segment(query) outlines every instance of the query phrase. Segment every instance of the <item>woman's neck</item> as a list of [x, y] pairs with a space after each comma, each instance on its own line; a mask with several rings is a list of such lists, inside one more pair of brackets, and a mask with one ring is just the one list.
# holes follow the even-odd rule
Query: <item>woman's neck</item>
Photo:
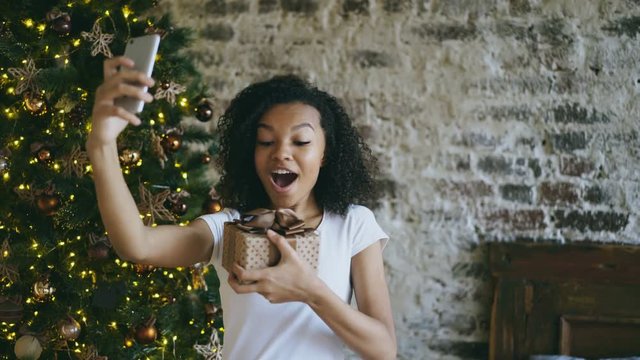
[[[316, 227], [320, 222], [323, 215], [323, 211], [312, 197], [305, 202], [303, 203], [296, 204], [288, 208], [294, 211], [299, 217], [303, 219], [308, 227]], [[271, 206], [274, 209], [281, 208], [281, 206], [278, 206], [272, 203]]]

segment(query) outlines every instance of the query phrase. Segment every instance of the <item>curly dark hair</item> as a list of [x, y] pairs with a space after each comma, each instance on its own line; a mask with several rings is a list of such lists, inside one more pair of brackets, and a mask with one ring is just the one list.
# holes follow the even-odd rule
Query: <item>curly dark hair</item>
[[225, 206], [232, 207], [242, 212], [260, 207], [269, 207], [270, 201], [255, 171], [254, 158], [258, 122], [267, 111], [277, 104], [298, 102], [314, 107], [321, 115], [320, 121], [326, 137], [325, 160], [313, 190], [317, 202], [320, 207], [338, 214], [345, 215], [350, 204], [374, 204], [378, 196], [374, 185], [374, 177], [378, 172], [377, 161], [353, 125], [344, 108], [336, 98], [294, 75], [283, 75], [250, 85], [235, 97], [219, 120], [218, 127], [220, 134], [220, 149], [216, 163], [221, 173], [219, 191]]

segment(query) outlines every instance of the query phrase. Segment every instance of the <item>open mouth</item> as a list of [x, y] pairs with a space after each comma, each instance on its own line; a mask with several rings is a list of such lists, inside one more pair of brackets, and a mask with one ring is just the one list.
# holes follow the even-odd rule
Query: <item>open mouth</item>
[[291, 172], [287, 170], [277, 170], [273, 172], [272, 171], [271, 176], [273, 181], [277, 186], [281, 188], [285, 188], [292, 184], [297, 178], [298, 174]]

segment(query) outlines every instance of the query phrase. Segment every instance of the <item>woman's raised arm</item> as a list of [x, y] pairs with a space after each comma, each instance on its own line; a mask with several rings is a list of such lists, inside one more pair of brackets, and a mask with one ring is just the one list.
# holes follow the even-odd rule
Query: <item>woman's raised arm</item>
[[110, 240], [117, 254], [124, 259], [136, 262], [166, 267], [185, 266], [208, 260], [212, 250], [211, 232], [204, 221], [194, 221], [190, 226], [184, 227], [173, 225], [159, 226], [154, 228], [145, 226], [139, 216], [138, 209], [124, 178], [120, 166], [117, 149], [117, 136], [130, 124], [138, 126], [141, 121], [137, 116], [114, 104], [114, 100], [124, 95], [148, 102], [153, 100], [152, 96], [140, 88], [131, 84], [153, 85], [153, 80], [142, 73], [132, 71], [118, 72], [118, 67], [132, 67], [134, 62], [122, 56], [104, 61], [104, 83], [97, 88], [92, 115], [92, 129], [87, 140], [86, 147], [92, 166], [99, 210]]

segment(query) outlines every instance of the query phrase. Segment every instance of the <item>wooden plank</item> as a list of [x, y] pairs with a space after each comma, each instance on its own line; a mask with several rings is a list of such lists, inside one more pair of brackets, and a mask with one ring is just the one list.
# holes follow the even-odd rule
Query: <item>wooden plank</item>
[[591, 316], [575, 316], [567, 315], [561, 317], [562, 321], [560, 345], [560, 354], [591, 358], [637, 356], [640, 352], [640, 318]]
[[559, 280], [576, 279], [587, 279], [592, 282], [614, 282], [632, 284], [640, 284], [640, 246], [589, 244], [591, 243], [565, 245], [553, 243], [491, 243], [489, 251], [490, 270], [495, 277], [511, 277], [542, 280], [555, 279]]
[[512, 359], [514, 351], [514, 331], [513, 327], [514, 323], [514, 294], [512, 281], [499, 279], [497, 280], [494, 290], [494, 297], [492, 307], [490, 333], [489, 356], [490, 360], [507, 359]]

